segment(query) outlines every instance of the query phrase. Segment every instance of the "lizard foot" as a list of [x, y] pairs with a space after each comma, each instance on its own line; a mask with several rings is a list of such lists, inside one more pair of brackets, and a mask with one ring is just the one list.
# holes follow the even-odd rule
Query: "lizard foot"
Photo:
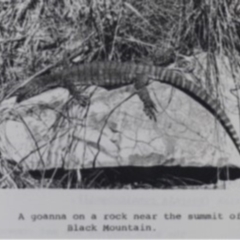
[[79, 103], [82, 107], [86, 107], [90, 105], [90, 100], [88, 96], [87, 96], [82, 95], [78, 97], [78, 101]]
[[154, 120], [156, 123], [157, 119], [156, 114], [157, 110], [155, 104], [152, 102], [147, 103], [149, 104], [145, 104], [144, 109], [145, 114], [152, 120]]

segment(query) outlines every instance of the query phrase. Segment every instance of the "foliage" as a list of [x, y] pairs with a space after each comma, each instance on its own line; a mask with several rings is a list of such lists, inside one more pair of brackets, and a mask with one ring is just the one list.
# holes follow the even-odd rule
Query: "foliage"
[[1, 53], [0, 60], [1, 71], [0, 78], [1, 82], [22, 80], [49, 65], [57, 62], [77, 51], [80, 57], [80, 61], [89, 61], [105, 59], [123, 61], [129, 60], [142, 61], [148, 56], [151, 62], [154, 58], [161, 58], [168, 48], [175, 52], [187, 55], [192, 54], [194, 50], [207, 51], [211, 54], [222, 52], [231, 58], [235, 50], [239, 48], [239, 23], [235, 11], [236, 5], [235, 1], [219, 0], [210, 1], [206, 0], [176, 0], [162, 1], [154, 0], [150, 1], [144, 0], [135, 1], [131, 0], [126, 1], [106, 0], [84, 0], [75, 1], [65, 0], [20, 0], [16, 1], [10, 0], [0, 1], [0, 49]]
[[192, 56], [196, 52], [206, 52], [208, 59], [206, 67], [207, 85], [209, 92], [213, 90], [218, 91], [219, 77], [219, 71], [216, 61], [216, 56], [221, 54], [229, 58], [234, 76], [239, 66], [237, 56], [240, 50], [239, 39], [240, 34], [239, 9], [238, 1], [226, 0], [118, 0], [1, 0], [0, 8], [0, 86], [3, 92], [6, 86], [12, 86], [45, 69], [57, 71], [56, 66], [60, 67], [64, 64], [69, 64], [105, 60], [146, 62], [156, 64], [168, 64], [176, 60], [178, 56]]

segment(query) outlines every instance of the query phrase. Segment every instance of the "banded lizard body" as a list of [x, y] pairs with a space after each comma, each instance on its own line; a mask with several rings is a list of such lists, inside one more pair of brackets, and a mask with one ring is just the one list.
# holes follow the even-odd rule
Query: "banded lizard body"
[[218, 100], [212, 98], [203, 88], [188, 80], [179, 72], [171, 69], [164, 68], [148, 65], [143, 65], [131, 63], [101, 62], [89, 63], [71, 67], [71, 68], [52, 74], [43, 76], [33, 80], [25, 86], [17, 90], [13, 95], [17, 95], [17, 102], [20, 102], [31, 97], [53, 88], [62, 87], [68, 89], [69, 91], [76, 99], [81, 100], [79, 87], [95, 85], [110, 90], [125, 86], [130, 84], [134, 84], [138, 95], [144, 105], [144, 110], [147, 115], [155, 120], [156, 120], [155, 112], [156, 110], [154, 102], [152, 100], [146, 87], [152, 80], [155, 81], [168, 84], [180, 90], [191, 97], [205, 108], [215, 117], [216, 117], [232, 140], [240, 155], [240, 140], [230, 120], [221, 106]]

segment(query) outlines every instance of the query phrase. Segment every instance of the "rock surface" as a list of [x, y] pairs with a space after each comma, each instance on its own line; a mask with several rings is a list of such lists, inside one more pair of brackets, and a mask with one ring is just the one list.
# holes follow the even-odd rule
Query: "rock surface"
[[[240, 166], [240, 157], [231, 140], [217, 121], [200, 105], [183, 93], [164, 84], [154, 83], [148, 88], [158, 110], [156, 122], [149, 120], [143, 111], [143, 105], [136, 95], [124, 102], [124, 101], [133, 91], [133, 87], [125, 87], [117, 90], [107, 91], [103, 89], [91, 87], [87, 93], [94, 91], [89, 108], [82, 108], [75, 102], [70, 100], [68, 91], [61, 89], [55, 89], [16, 105], [13, 98], [1, 104], [0, 111], [1, 115], [0, 136], [0, 150], [4, 159], [11, 159], [22, 164], [27, 169], [45, 169], [61, 167], [69, 169], [75, 169], [92, 167], [94, 161], [97, 166], [120, 166], [125, 165], [148, 166], [160, 165], [171, 166], [175, 165], [188, 166], [203, 166], [207, 165], [218, 166], [229, 164]], [[224, 88], [226, 99], [227, 113], [233, 122], [235, 127], [239, 126], [235, 97], [229, 94], [229, 85]], [[226, 77], [226, 71], [222, 71], [221, 77]], [[227, 84], [231, 83], [229, 75]]]

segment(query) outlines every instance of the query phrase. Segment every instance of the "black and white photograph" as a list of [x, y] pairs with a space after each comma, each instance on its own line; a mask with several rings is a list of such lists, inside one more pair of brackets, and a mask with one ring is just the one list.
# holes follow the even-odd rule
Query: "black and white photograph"
[[[180, 192], [182, 196], [190, 190], [192, 194], [215, 192], [222, 194], [228, 190], [239, 191], [240, 187], [240, 1], [236, 0], [0, 0], [0, 192], [13, 193], [32, 190], [33, 196], [47, 190], [51, 195], [56, 189], [67, 195], [71, 190], [82, 196], [89, 191], [101, 192], [110, 198], [123, 191], [126, 197], [139, 192], [146, 197], [150, 193]], [[16, 212], [16, 219], [25, 221], [24, 213]], [[210, 215], [212, 219], [221, 215]]]
[[222, 189], [240, 186], [239, 94], [240, 8], [238, 1], [179, 0], [159, 1], [79, 0], [75, 1], [65, 0], [21, 0], [17, 1], [5, 0], [0, 2], [0, 69], [1, 93], [0, 118], [1, 188], [40, 188], [127, 189]]

